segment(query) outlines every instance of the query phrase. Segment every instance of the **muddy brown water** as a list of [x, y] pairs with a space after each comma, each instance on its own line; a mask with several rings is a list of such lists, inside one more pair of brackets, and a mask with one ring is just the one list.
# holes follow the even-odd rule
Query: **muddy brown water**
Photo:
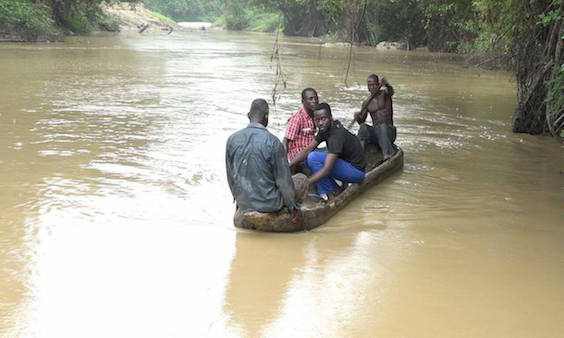
[[308, 85], [318, 89], [321, 100], [331, 103], [336, 117], [346, 122], [366, 95], [365, 77], [372, 72], [384, 74], [395, 87], [395, 121], [398, 128], [398, 143], [405, 151], [405, 169], [361, 196], [325, 225], [311, 232], [294, 234], [264, 234], [236, 230], [231, 223], [233, 205], [224, 174], [224, 144], [229, 134], [246, 125], [246, 113], [253, 98], [271, 96], [274, 69], [270, 60], [272, 35], [195, 32], [158, 36], [72, 38], [61, 44], [0, 44], [0, 337], [545, 337], [558, 337], [564, 332], [564, 161], [562, 145], [552, 139], [511, 133], [510, 117], [516, 101], [511, 74], [464, 68], [453, 56], [355, 49], [348, 88], [343, 82], [347, 49], [319, 46], [318, 41], [286, 38], [282, 46], [282, 65], [288, 82], [270, 116], [272, 132], [282, 137], [287, 117], [299, 107], [299, 92]]

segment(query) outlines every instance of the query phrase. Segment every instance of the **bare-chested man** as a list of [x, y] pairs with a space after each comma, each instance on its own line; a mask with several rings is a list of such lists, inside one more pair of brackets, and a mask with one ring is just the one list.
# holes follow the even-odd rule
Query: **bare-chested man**
[[[377, 144], [382, 151], [384, 159], [388, 159], [395, 153], [396, 149], [393, 143], [396, 138], [396, 129], [393, 124], [393, 110], [392, 97], [394, 93], [393, 87], [383, 78], [379, 79], [377, 75], [372, 74], [367, 77], [367, 85], [370, 95], [368, 99], [364, 101], [360, 112], [355, 113], [354, 119], [361, 125], [358, 132], [358, 136], [363, 147], [367, 144]], [[373, 125], [371, 126], [365, 123], [369, 112]]]

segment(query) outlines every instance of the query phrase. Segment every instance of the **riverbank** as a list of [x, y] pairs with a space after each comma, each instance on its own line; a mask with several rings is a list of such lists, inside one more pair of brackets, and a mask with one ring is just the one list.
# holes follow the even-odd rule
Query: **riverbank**
[[14, 42], [54, 40], [62, 35], [62, 30], [57, 27], [52, 16], [52, 8], [48, 6], [34, 3], [30, 0], [0, 0], [0, 42]]
[[136, 31], [140, 33], [162, 32], [164, 31], [169, 33], [178, 28], [177, 22], [163, 15], [149, 10], [142, 4], [123, 3], [118, 4], [103, 4], [101, 8], [105, 14], [114, 18], [119, 24], [119, 31], [125, 32]]
[[121, 32], [157, 33], [164, 32], [169, 34], [179, 27], [176, 22], [158, 13], [150, 11], [142, 4], [127, 3], [107, 4], [97, 5], [76, 3], [68, 13], [59, 13], [56, 8], [27, 0], [0, 0], [0, 42], [45, 42], [62, 40], [65, 36], [86, 34], [96, 31]]

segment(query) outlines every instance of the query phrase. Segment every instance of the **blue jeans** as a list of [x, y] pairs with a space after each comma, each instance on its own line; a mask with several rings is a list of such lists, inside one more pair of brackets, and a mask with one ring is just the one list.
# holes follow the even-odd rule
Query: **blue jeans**
[[[336, 191], [337, 189], [336, 179], [342, 182], [351, 183], [359, 183], [363, 181], [365, 177], [365, 173], [350, 163], [341, 159], [337, 159], [332, 169], [328, 175], [319, 180], [316, 184], [318, 194], [327, 194]], [[309, 153], [306, 161], [307, 165], [314, 174], [323, 168], [326, 159], [327, 153], [320, 151], [313, 151]]]

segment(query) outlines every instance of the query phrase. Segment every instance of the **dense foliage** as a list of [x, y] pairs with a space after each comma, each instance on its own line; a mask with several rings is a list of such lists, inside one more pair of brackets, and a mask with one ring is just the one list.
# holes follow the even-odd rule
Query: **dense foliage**
[[6, 30], [18, 33], [28, 40], [36, 40], [40, 38], [50, 38], [60, 35], [64, 32], [83, 33], [87, 33], [98, 28], [102, 28], [108, 30], [119, 30], [118, 23], [110, 17], [104, 14], [100, 7], [102, 0], [0, 0], [0, 30]]
[[287, 35], [316, 36], [330, 34], [343, 38], [374, 45], [384, 40], [402, 42], [410, 49], [425, 45], [435, 51], [456, 51], [476, 37], [479, 19], [479, 8], [476, 0], [381, 0], [287, 0], [283, 1], [267, 0], [239, 0], [261, 8], [278, 11], [284, 16], [284, 31]]
[[564, 1], [555, 0], [517, 1], [505, 0], [503, 9], [502, 21], [497, 21], [498, 27], [509, 43], [508, 49], [515, 66], [519, 103], [513, 117], [513, 130], [517, 132], [527, 132], [537, 134], [547, 131], [554, 135], [560, 135], [564, 127], [563, 84], [562, 66], [564, 59], [563, 47], [564, 39], [564, 28], [562, 16], [564, 9]]
[[0, 0], [0, 29], [8, 30], [12, 30], [20, 34], [28, 40], [34, 40], [43, 34], [55, 34], [54, 23], [50, 7], [42, 3], [35, 4], [28, 0]]
[[214, 20], [222, 14], [224, 4], [228, 1], [218, 0], [143, 0], [144, 4], [150, 9], [163, 14], [177, 21], [203, 21]]

